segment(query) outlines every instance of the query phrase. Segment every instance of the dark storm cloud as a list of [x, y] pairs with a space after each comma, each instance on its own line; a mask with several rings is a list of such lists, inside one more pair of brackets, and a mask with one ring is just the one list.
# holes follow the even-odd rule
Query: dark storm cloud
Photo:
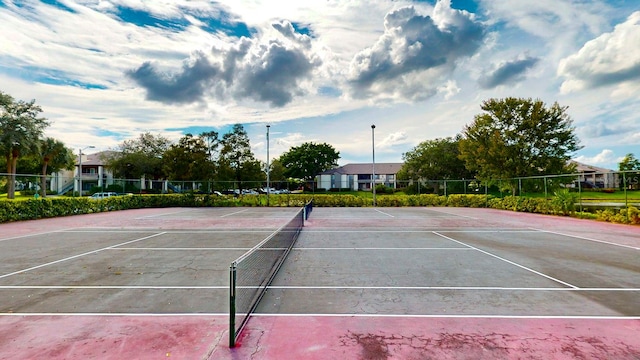
[[417, 14], [413, 7], [402, 8], [385, 15], [385, 32], [372, 47], [365, 50], [356, 55], [352, 62], [351, 76], [350, 81], [354, 88], [356, 95], [363, 95], [375, 84], [399, 79], [406, 74], [423, 71], [445, 65], [453, 66], [457, 59], [473, 55], [480, 46], [485, 35], [485, 30], [482, 24], [474, 20], [473, 16], [467, 12], [451, 9], [447, 2], [438, 2], [433, 13], [433, 17]]
[[315, 67], [321, 63], [309, 51], [309, 37], [296, 33], [289, 22], [281, 22], [272, 26], [287, 39], [273, 39], [267, 44], [261, 44], [255, 39], [242, 38], [230, 49], [213, 49], [211, 56], [219, 60], [219, 63], [213, 63], [203, 54], [197, 54], [194, 60], [182, 67], [181, 71], [170, 75], [161, 73], [152, 63], [146, 62], [138, 68], [126, 74], [147, 91], [147, 99], [170, 104], [183, 104], [203, 101], [207, 94], [221, 101], [231, 98], [239, 101], [248, 99], [267, 103], [275, 107], [281, 107], [292, 101], [295, 96], [303, 93], [299, 86], [299, 82], [309, 76]]
[[308, 75], [312, 69], [312, 64], [302, 51], [294, 49], [289, 49], [277, 43], [271, 43], [270, 45], [262, 48], [263, 52], [261, 58], [251, 62], [238, 74], [237, 94], [241, 97], [246, 97], [263, 102], [267, 102], [276, 107], [281, 107], [292, 101], [293, 96], [301, 92], [297, 89], [298, 80]]
[[152, 63], [148, 62], [143, 63], [140, 67], [127, 73], [127, 75], [139, 85], [146, 89], [147, 93], [147, 99], [170, 104], [180, 104], [197, 102], [201, 100], [205, 89], [211, 80], [220, 74], [220, 70], [216, 66], [212, 64], [200, 53], [193, 63], [183, 65], [182, 72], [177, 74], [171, 75], [161, 73]]
[[519, 59], [499, 64], [494, 70], [479, 78], [478, 82], [483, 89], [491, 89], [504, 84], [513, 84], [524, 79], [524, 73], [529, 69], [536, 65], [539, 61], [539, 58], [527, 57], [523, 59]]
[[617, 71], [612, 71], [604, 73], [590, 73], [586, 71], [582, 73], [583, 79], [588, 85], [591, 88], [597, 88], [634, 80], [640, 79], [640, 62], [636, 65]]

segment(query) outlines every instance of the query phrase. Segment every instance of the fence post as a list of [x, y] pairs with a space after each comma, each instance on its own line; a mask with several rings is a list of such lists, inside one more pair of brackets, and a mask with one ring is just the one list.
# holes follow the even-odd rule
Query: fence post
[[627, 174], [628, 173], [624, 172], [622, 174], [622, 183], [624, 186], [624, 205], [625, 207], [629, 207], [628, 199], [627, 194]]
[[519, 196], [522, 196], [522, 180], [520, 177], [518, 180], [519, 190], [518, 188], [519, 192]]
[[578, 182], [579, 198], [579, 202], [580, 212], [583, 212], [582, 203], [582, 196], [580, 176], [578, 176]]

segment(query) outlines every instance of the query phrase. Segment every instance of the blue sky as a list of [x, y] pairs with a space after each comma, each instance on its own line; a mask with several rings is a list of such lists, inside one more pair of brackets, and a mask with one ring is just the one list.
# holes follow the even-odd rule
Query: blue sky
[[74, 149], [93, 145], [98, 150], [112, 149], [146, 131], [176, 140], [184, 134], [213, 130], [225, 133], [233, 123], [242, 123], [249, 134], [256, 158], [266, 160], [266, 124], [270, 125], [270, 155], [274, 157], [304, 142], [326, 142], [340, 151], [341, 164], [371, 161], [371, 124], [375, 124], [376, 162], [400, 162], [403, 154], [425, 140], [457, 135], [479, 112], [483, 100], [512, 96], [538, 99], [567, 106], [583, 148], [574, 155], [578, 161], [613, 169], [626, 153], [640, 154], [640, 2], [625, 0], [523, 0], [357, 1], [319, 0], [299, 1], [75, 0], [0, 0], [0, 90], [22, 100], [35, 99], [52, 123], [46, 134], [61, 140]]

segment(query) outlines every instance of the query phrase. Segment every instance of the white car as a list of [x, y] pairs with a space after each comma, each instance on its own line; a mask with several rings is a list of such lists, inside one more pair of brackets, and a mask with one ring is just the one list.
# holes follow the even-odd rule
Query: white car
[[90, 197], [93, 199], [102, 199], [114, 196], [117, 196], [117, 193], [113, 192], [97, 192], [99, 193], [95, 193]]

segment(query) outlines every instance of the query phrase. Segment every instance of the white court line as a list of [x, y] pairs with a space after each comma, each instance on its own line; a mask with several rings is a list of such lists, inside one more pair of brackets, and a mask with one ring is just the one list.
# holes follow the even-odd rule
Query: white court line
[[[249, 230], [214, 229], [192, 230], [169, 229], [165, 231], [168, 234], [220, 234], [231, 233], [235, 234], [240, 233], [270, 233], [274, 231], [269, 229], [261, 230], [257, 229]], [[72, 233], [143, 233], [156, 232], [158, 228], [149, 228], [145, 230], [141, 230], [140, 228], [118, 228], [116, 229], [108, 227], [102, 228], [98, 227], [91, 230], [65, 230], [57, 231], [55, 232]], [[46, 232], [40, 235], [48, 234]]]
[[575, 238], [579, 239], [584, 240], [600, 243], [617, 246], [636, 250], [640, 250], [640, 247], [636, 247], [628, 245], [620, 244], [607, 241], [594, 239], [581, 236], [574, 235], [557, 232], [539, 229], [531, 228], [533, 229], [540, 232], [548, 233], [558, 235]]
[[[209, 247], [204, 248], [198, 247], [186, 247], [178, 248], [180, 247], [170, 248], [161, 248], [155, 247], [151, 248], [143, 247], [116, 247], [109, 249], [105, 250], [135, 250], [158, 251], [191, 251], [198, 250], [196, 251], [205, 250], [215, 250], [215, 251], [219, 250], [230, 251], [247, 251], [252, 249], [251, 247], [239, 248], [231, 248]], [[281, 251], [286, 248], [265, 248], [264, 250], [276, 250]]]
[[296, 290], [351, 290], [349, 289], [358, 290], [443, 290], [466, 291], [558, 291], [581, 292], [595, 291], [596, 292], [639, 292], [640, 288], [569, 288], [565, 287], [559, 288], [538, 288], [516, 287], [485, 287], [471, 286], [467, 287], [451, 286], [364, 286], [272, 286], [267, 287], [267, 289]]
[[203, 316], [224, 316], [229, 317], [229, 312], [221, 313], [146, 313], [115, 313], [111, 312], [107, 313], [46, 313], [0, 313], [0, 316], [9, 317], [13, 316], [28, 317], [38, 317], [42, 316], [51, 317], [68, 317], [75, 316], [80, 317], [84, 316], [97, 317], [159, 317], [192, 316], [196, 317]]
[[376, 208], [377, 209], [373, 209], [377, 212], [392, 218], [394, 218], [396, 217], [388, 213], [382, 211]]
[[57, 230], [45, 232], [30, 234], [28, 234], [16, 236], [0, 239], [0, 242], [5, 241], [19, 239], [28, 237], [45, 235], [54, 233], [72, 231], [71, 229], [75, 229], [73, 228], [69, 228], [67, 229]]
[[323, 248], [315, 247], [299, 247], [291, 249], [292, 251], [305, 250], [468, 250], [474, 250], [467, 247], [459, 247], [455, 248], [449, 247], [396, 247], [321, 247]]
[[[432, 286], [427, 286], [423, 287], [419, 286], [268, 286], [267, 289], [276, 290], [402, 290], [453, 291], [522, 291], [545, 292], [640, 292], [640, 288], [534, 288], [502, 287], [480, 287]], [[228, 290], [230, 286], [149, 286], [141, 285], [137, 286], [131, 285], [0, 285], [0, 290], [41, 289], [94, 289], [103, 290], [108, 289], [131, 290]], [[262, 288], [261, 286], [238, 286], [239, 289], [251, 289]]]
[[[444, 314], [440, 315], [402, 314], [359, 314], [355, 313], [339, 314], [324, 314], [320, 313], [312, 314], [290, 314], [268, 313], [258, 313], [252, 312], [251, 317], [301, 317], [305, 318], [314, 317], [341, 317], [352, 318], [356, 317], [369, 318], [448, 318], [464, 319], [466, 318], [475, 319], [543, 319], [588, 320], [640, 320], [640, 316], [558, 316], [532, 315], [528, 316], [524, 315], [450, 315]], [[0, 313], [0, 317], [90, 317], [192, 317], [215, 316], [228, 317], [230, 313], [195, 313], [191, 312], [187, 313], [87, 313], [46, 313]]]
[[57, 231], [64, 233], [145, 233], [156, 232], [158, 228], [149, 228], [146, 230], [138, 228], [129, 230], [121, 228], [116, 229], [109, 227], [95, 227], [90, 229], [67, 230]]
[[249, 211], [249, 209], [245, 209], [245, 210], [238, 211], [227, 214], [220, 216], [222, 218], [229, 216], [235, 215], [241, 213], [248, 211]]
[[462, 245], [469, 247], [485, 254], [506, 262], [513, 265], [541, 276], [553, 281], [560, 283], [566, 286], [572, 287], [577, 289], [578, 287], [563, 281], [550, 276], [527, 267], [522, 265], [506, 259], [473, 246], [438, 233], [434, 231], [433, 233], [444, 238], [455, 242]]
[[150, 215], [134, 218], [136, 220], [142, 220], [144, 219], [157, 217], [169, 215], [178, 214], [182, 213], [195, 211], [195, 209], [185, 209], [185, 210], [170, 212], [158, 214]]
[[31, 285], [6, 285], [4, 286], [0, 286], [0, 289], [76, 289], [135, 289], [156, 289], [163, 290], [167, 289], [188, 290], [195, 290], [204, 289], [208, 290], [213, 289], [223, 289], [228, 290], [230, 286], [129, 286], [125, 285], [121, 286], [106, 285]]
[[13, 272], [8, 274], [0, 275], [0, 279], [3, 278], [14, 275], [40, 268], [58, 263], [84, 256], [92, 254], [118, 246], [124, 245], [144, 240], [161, 235], [165, 234], [165, 232], [161, 232], [156, 234], [118, 244], [84, 253], [65, 258], [47, 263], [36, 266], [29, 268]]
[[463, 319], [467, 318], [474, 319], [545, 319], [588, 320], [640, 320], [640, 316], [571, 316], [539, 315], [482, 315], [478, 314], [474, 315], [459, 315], [437, 314], [431, 314], [427, 315], [421, 314], [360, 314], [356, 313], [334, 314], [319, 313], [313, 314], [291, 314], [269, 313], [254, 313], [251, 314], [252, 317], [355, 317], [374, 318], [378, 317], [383, 318], [452, 318]]
[[431, 209], [432, 208], [427, 208], [426, 210], [432, 211], [434, 212], [441, 213], [458, 217], [461, 217], [475, 220], [479, 220], [479, 218], [463, 215], [456, 214], [444, 211]]
[[[305, 229], [305, 233], [432, 233], [435, 231], [433, 229], [427, 230], [311, 230]], [[451, 233], [537, 233], [540, 231], [529, 228], [525, 229], [497, 229], [489, 230], [485, 229], [477, 230], [466, 230], [444, 229], [440, 228], [442, 229], [436, 231]]]

